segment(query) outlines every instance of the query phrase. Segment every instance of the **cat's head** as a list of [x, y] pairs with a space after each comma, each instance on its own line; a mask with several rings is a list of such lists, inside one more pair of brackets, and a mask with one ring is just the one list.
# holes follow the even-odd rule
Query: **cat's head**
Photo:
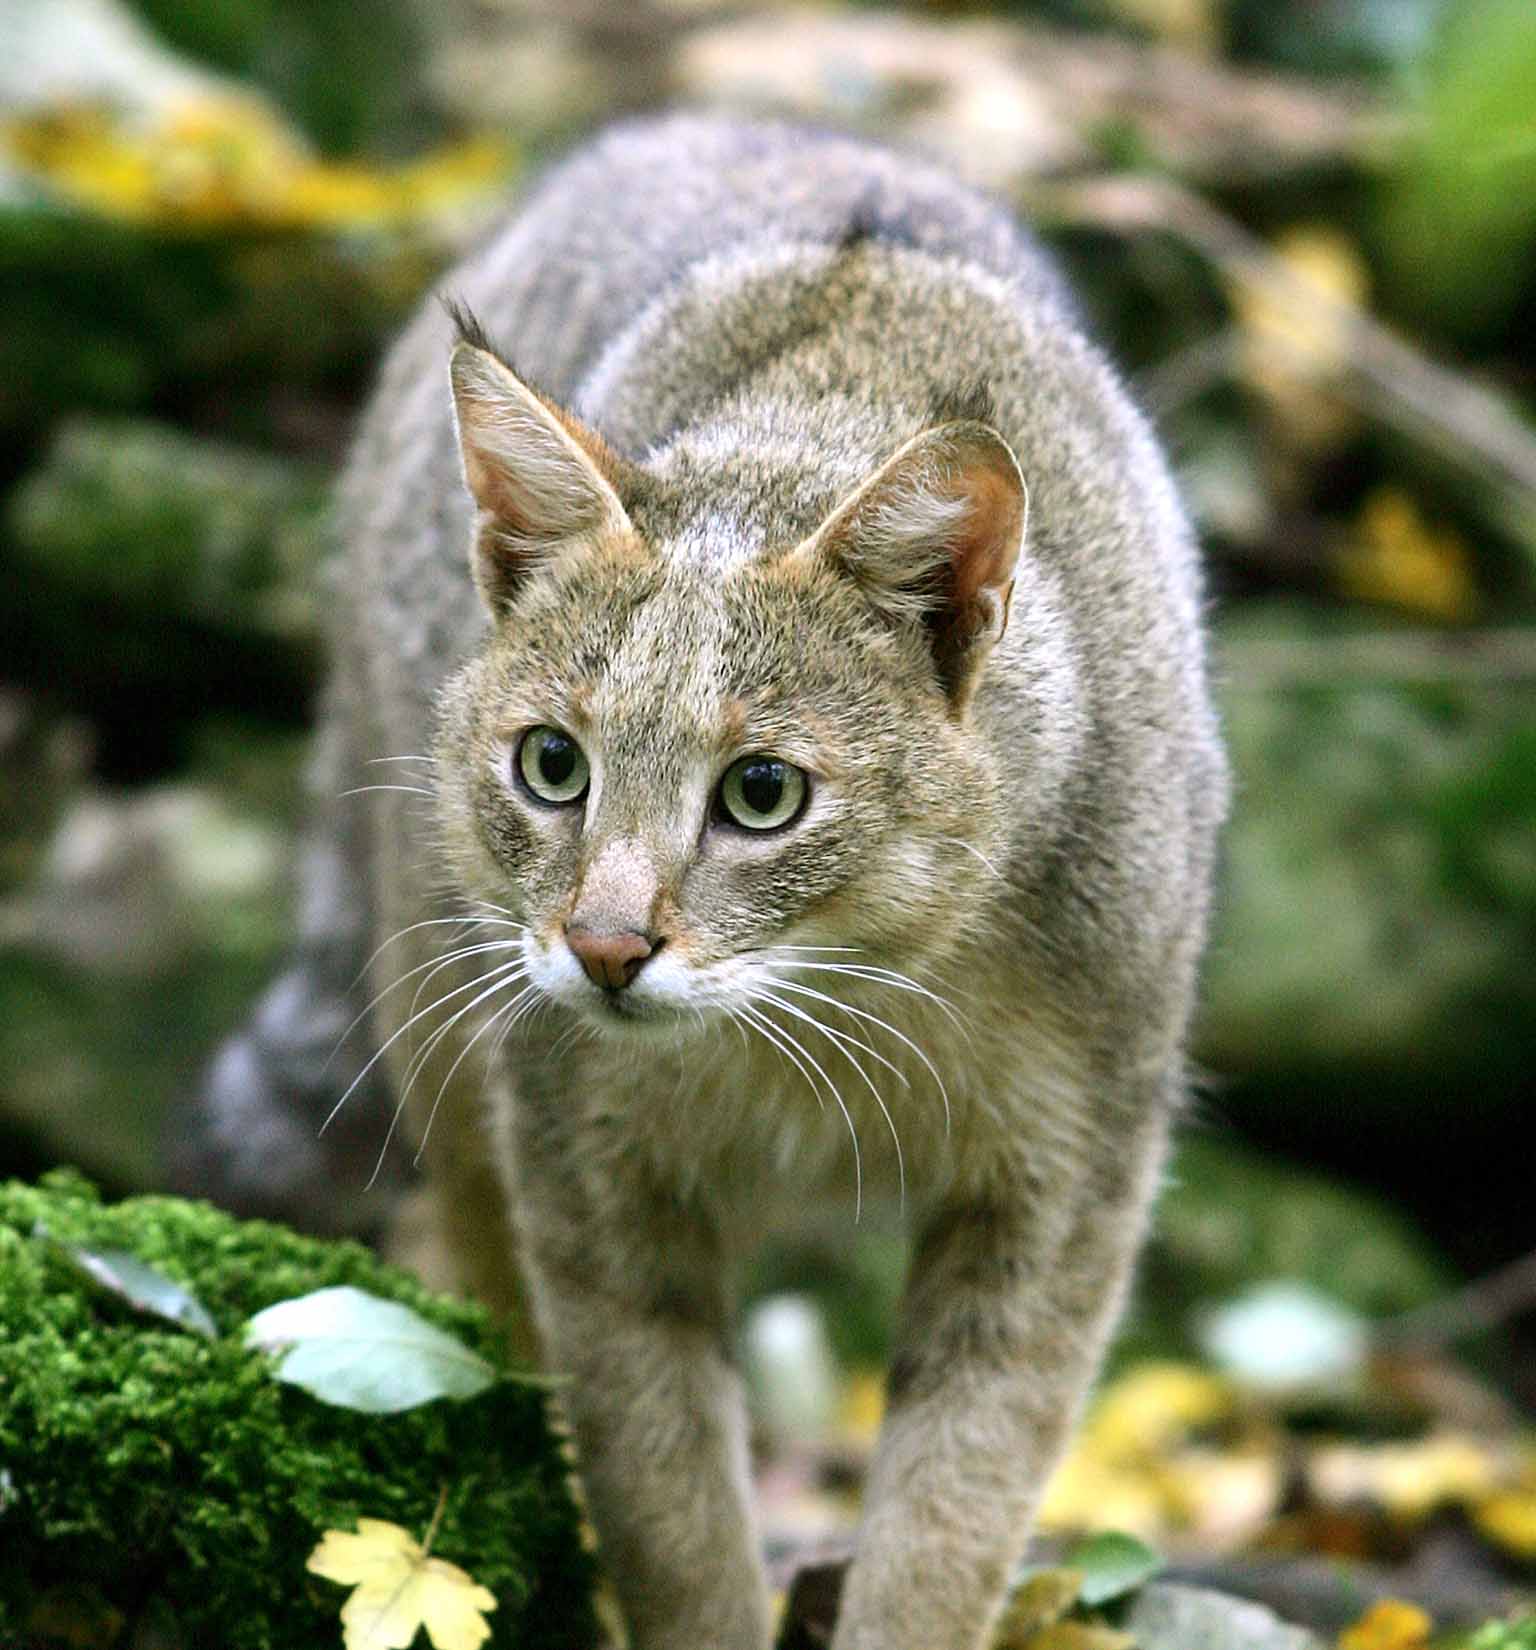
[[479, 510], [471, 564], [494, 627], [483, 652], [447, 685], [440, 708], [441, 819], [451, 865], [464, 893], [524, 925], [523, 956], [532, 986], [602, 1026], [688, 1030], [716, 1009], [740, 1010], [777, 979], [820, 988], [845, 968], [907, 972], [950, 949], [958, 925], [983, 921], [1004, 838], [1006, 774], [973, 719], [977, 675], [1005, 626], [1026, 513], [1026, 492], [1008, 445], [984, 423], [961, 419], [918, 432], [842, 498], [812, 532], [744, 554], [710, 542], [709, 515], [692, 514], [685, 539], [644, 525], [673, 519], [655, 505], [666, 482], [615, 454], [576, 418], [524, 384], [480, 341], [462, 340], [452, 358], [453, 396], [466, 482]]

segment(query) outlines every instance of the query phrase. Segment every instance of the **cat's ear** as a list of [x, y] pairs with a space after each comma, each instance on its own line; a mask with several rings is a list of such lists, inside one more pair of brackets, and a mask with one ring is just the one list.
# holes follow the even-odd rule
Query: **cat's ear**
[[571, 545], [603, 535], [633, 531], [617, 490], [625, 478], [626, 465], [594, 431], [526, 385], [488, 349], [464, 339], [453, 349], [450, 370], [456, 424], [466, 484], [480, 512], [472, 555], [476, 582], [493, 616], [504, 611], [529, 573]]
[[956, 712], [965, 709], [981, 662], [1005, 630], [1016, 565], [1027, 523], [1029, 493], [1009, 444], [987, 425], [967, 420], [937, 426], [911, 439], [834, 511], [816, 532], [793, 551], [792, 560], [831, 565], [856, 582], [873, 605], [894, 622], [921, 627], [926, 633], [940, 680]]

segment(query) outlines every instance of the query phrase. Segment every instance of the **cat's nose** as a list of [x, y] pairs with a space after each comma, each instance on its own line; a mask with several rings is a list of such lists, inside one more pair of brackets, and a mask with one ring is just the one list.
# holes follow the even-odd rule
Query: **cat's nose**
[[618, 990], [628, 986], [661, 943], [636, 930], [600, 931], [575, 923], [566, 927], [566, 942], [592, 982], [605, 989]]

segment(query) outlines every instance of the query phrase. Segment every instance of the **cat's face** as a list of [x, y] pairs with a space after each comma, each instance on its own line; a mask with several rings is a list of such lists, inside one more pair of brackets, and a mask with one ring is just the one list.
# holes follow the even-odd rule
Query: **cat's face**
[[1024, 484], [1009, 448], [987, 425], [962, 419], [918, 432], [839, 502], [808, 537], [779, 544], [770, 488], [757, 487], [755, 523], [717, 506], [753, 454], [730, 454], [687, 480], [629, 465], [575, 418], [524, 384], [480, 343], [466, 337], [452, 356], [454, 404], [466, 482], [479, 510], [471, 565], [496, 627], [484, 654], [451, 683], [441, 703], [440, 812], [448, 858], [464, 893], [519, 926], [527, 987], [614, 1032], [696, 1025], [713, 1010], [749, 1015], [776, 979], [781, 1009], [796, 976], [849, 980], [848, 968], [909, 972], [970, 921], [1002, 835], [996, 765], [968, 719], [978, 673], [1005, 624], [1026, 511]]
[[[773, 563], [713, 575], [628, 546], [582, 555], [532, 581], [482, 657], [451, 686], [443, 705], [444, 822], [463, 891], [524, 925], [523, 952], [532, 988], [607, 1029], [688, 1031], [716, 1011], [737, 1011], [783, 980], [818, 988], [842, 965], [911, 971], [940, 950], [974, 906], [998, 832], [998, 778], [984, 746], [952, 711], [916, 636], [891, 629], [846, 582]], [[602, 936], [637, 935], [622, 959]]]

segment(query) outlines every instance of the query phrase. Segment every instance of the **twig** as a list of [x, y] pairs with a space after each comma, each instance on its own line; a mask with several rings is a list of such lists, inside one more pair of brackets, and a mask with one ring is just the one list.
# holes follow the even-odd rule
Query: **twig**
[[1433, 1349], [1496, 1326], [1536, 1306], [1536, 1250], [1448, 1296], [1377, 1326], [1377, 1338], [1395, 1348], [1410, 1348], [1416, 1351]]
[[1463, 375], [1440, 366], [1363, 311], [1324, 292], [1292, 270], [1243, 227], [1173, 180], [1143, 175], [1101, 177], [1029, 189], [1028, 201], [1033, 211], [1061, 222], [1086, 225], [1126, 235], [1154, 230], [1174, 234], [1205, 256], [1229, 281], [1248, 287], [1329, 337], [1337, 337], [1346, 362], [1378, 398], [1385, 414], [1418, 428], [1485, 474], [1525, 512], [1536, 514], [1536, 436], [1493, 395]]
[[1235, 639], [1218, 647], [1219, 674], [1229, 691], [1268, 690], [1287, 686], [1373, 685], [1385, 682], [1515, 682], [1536, 679], [1536, 629], [1508, 628], [1460, 631], [1421, 630], [1393, 633], [1315, 636], [1283, 640]]
[[1227, 326], [1176, 351], [1140, 377], [1136, 387], [1140, 401], [1154, 419], [1160, 420], [1232, 375], [1240, 347], [1239, 329]]
[[430, 1555], [444, 1512], [450, 1484], [445, 1480], [442, 1485], [435, 1508], [421, 1544], [422, 1557]]

